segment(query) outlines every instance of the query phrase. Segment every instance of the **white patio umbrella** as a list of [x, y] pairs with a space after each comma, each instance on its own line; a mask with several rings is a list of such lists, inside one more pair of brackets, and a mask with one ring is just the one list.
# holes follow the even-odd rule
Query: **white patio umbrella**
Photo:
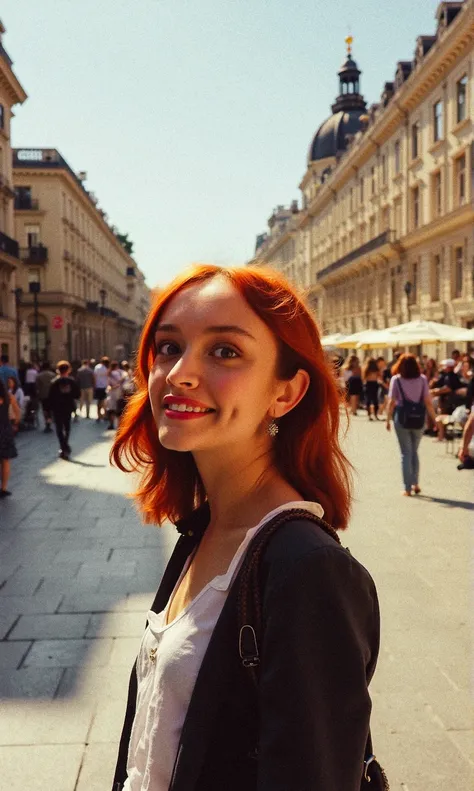
[[369, 329], [357, 332], [344, 338], [339, 342], [334, 344], [340, 348], [354, 349], [369, 348], [381, 348], [392, 345], [387, 330], [379, 330]]
[[321, 337], [321, 343], [324, 348], [336, 347], [339, 341], [343, 341], [346, 335], [342, 333], [336, 333]]
[[419, 345], [425, 343], [441, 343], [469, 341], [472, 340], [472, 330], [467, 329], [456, 325], [449, 325], [432, 321], [417, 320], [388, 328], [387, 331], [397, 341], [397, 345]]

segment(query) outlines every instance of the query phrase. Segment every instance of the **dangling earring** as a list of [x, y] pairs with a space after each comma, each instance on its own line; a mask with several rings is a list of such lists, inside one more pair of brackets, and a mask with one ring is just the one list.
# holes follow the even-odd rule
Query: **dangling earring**
[[267, 431], [269, 435], [273, 438], [277, 435], [279, 431], [279, 427], [274, 419], [272, 419], [267, 428]]

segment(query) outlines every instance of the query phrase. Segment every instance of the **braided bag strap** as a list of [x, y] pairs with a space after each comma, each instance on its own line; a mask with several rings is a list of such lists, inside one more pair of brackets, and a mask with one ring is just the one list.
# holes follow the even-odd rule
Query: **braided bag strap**
[[[339, 535], [334, 528], [322, 519], [304, 508], [293, 508], [277, 515], [266, 524], [257, 534], [244, 560], [241, 570], [241, 582], [239, 587], [237, 604], [240, 634], [241, 657], [245, 667], [249, 668], [253, 681], [257, 685], [258, 647], [262, 626], [262, 596], [259, 575], [261, 560], [271, 538], [280, 527], [287, 522], [302, 519], [315, 523], [340, 545]], [[243, 656], [243, 652], [248, 654], [247, 659]]]
[[[287, 510], [271, 519], [259, 532], [251, 544], [241, 568], [241, 579], [238, 594], [237, 607], [239, 626], [239, 650], [242, 663], [252, 678], [254, 687], [258, 688], [259, 642], [262, 630], [262, 596], [259, 575], [262, 557], [271, 538], [280, 527], [287, 522], [301, 519], [314, 522], [340, 545], [341, 541], [336, 531], [329, 523], [303, 508]], [[384, 771], [373, 754], [370, 731], [364, 756], [363, 773], [361, 780], [361, 791], [390, 791], [388, 780]], [[258, 754], [258, 748], [254, 753]]]

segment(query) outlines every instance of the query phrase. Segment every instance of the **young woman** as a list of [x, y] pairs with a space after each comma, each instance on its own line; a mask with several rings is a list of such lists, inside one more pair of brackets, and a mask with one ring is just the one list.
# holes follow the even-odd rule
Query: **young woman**
[[379, 640], [379, 617], [375, 585], [366, 570], [321, 527], [298, 513], [274, 534], [259, 560], [262, 612], [258, 692], [239, 656], [239, 592], [241, 563], [270, 519], [289, 510], [302, 509], [331, 523], [336, 530], [347, 527], [350, 508], [350, 479], [348, 463], [339, 445], [340, 397], [331, 362], [325, 356], [313, 317], [292, 288], [276, 273], [252, 267], [228, 269], [201, 265], [182, 275], [159, 294], [143, 331], [135, 379], [137, 387], [120, 424], [111, 456], [121, 469], [141, 471], [141, 484], [136, 496], [146, 522], [173, 521], [181, 534], [147, 618], [147, 626], [131, 676], [127, 707], [113, 787], [114, 791], [285, 791], [294, 790], [359, 791], [369, 724], [370, 700], [367, 687], [375, 667]]
[[433, 422], [437, 421], [426, 377], [421, 374], [419, 365], [414, 355], [410, 354], [402, 354], [392, 370], [393, 375], [390, 384], [388, 409], [386, 427], [390, 430], [392, 416], [395, 410], [394, 426], [401, 452], [402, 472], [404, 487], [402, 494], [410, 497], [412, 493], [418, 494], [422, 491], [419, 485], [419, 464], [418, 449], [423, 433], [424, 425], [414, 429], [403, 425], [400, 412], [405, 401], [424, 404], [426, 411]]
[[381, 377], [377, 361], [373, 358], [368, 358], [364, 366], [363, 373], [363, 378], [365, 389], [365, 400], [368, 418], [372, 422], [372, 414], [378, 421], [379, 397], [380, 378]]
[[[0, 378], [0, 471], [1, 475], [0, 486], [0, 498], [4, 498], [12, 494], [7, 488], [10, 474], [10, 460], [18, 455], [17, 452], [14, 439], [14, 426], [18, 426], [21, 416], [20, 409], [15, 398], [10, 396], [7, 389]], [[9, 413], [10, 404], [13, 420], [13, 426]]]
[[350, 410], [352, 415], [356, 416], [363, 390], [362, 375], [359, 358], [355, 355], [351, 355], [344, 366], [344, 372], [343, 374], [347, 384], [347, 397], [349, 401]]
[[13, 396], [20, 409], [20, 422], [23, 416], [28, 397], [25, 394], [18, 381], [15, 377], [9, 377], [7, 382], [9, 395]]

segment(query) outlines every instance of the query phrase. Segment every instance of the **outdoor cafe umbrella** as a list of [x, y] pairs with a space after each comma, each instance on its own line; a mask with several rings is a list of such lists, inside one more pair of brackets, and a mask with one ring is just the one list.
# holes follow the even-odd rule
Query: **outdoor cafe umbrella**
[[381, 330], [364, 330], [349, 336], [337, 344], [340, 348], [368, 349], [387, 348], [393, 348], [402, 346], [419, 345], [426, 343], [468, 342], [473, 339], [473, 331], [454, 325], [448, 325], [436, 322], [419, 320], [410, 322]]
[[342, 333], [335, 333], [330, 335], [324, 336], [321, 339], [321, 343], [323, 348], [327, 348], [336, 347], [338, 343], [344, 340], [345, 337], [348, 337]]

